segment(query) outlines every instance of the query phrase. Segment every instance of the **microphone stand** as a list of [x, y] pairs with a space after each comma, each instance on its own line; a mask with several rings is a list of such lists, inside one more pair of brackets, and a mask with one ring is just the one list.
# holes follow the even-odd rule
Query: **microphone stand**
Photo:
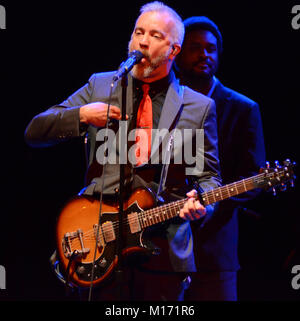
[[[125, 190], [125, 168], [126, 164], [122, 161], [120, 163], [120, 174], [119, 191], [118, 189], [119, 197], [119, 214], [118, 212], [119, 231], [117, 247], [118, 263], [117, 262], [116, 275], [117, 285], [119, 288], [119, 298], [121, 301], [123, 297], [122, 288], [122, 283], [124, 282], [123, 261], [122, 252], [124, 245], [123, 221], [124, 215], [124, 207], [123, 209]], [[121, 120], [126, 122], [127, 97], [127, 93], [128, 81], [127, 74], [124, 74], [121, 79], [122, 95], [122, 106]], [[125, 155], [121, 155], [122, 151], [127, 152], [127, 149], [123, 148], [127, 145], [127, 136], [122, 134], [122, 125], [121, 127], [121, 131], [119, 131], [120, 135], [119, 136], [120, 143], [119, 154], [119, 159], [123, 159]]]

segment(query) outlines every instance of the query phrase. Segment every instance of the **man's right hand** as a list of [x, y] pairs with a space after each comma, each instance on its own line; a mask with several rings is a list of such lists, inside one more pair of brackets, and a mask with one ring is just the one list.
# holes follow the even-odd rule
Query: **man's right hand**
[[[80, 109], [80, 121], [81, 123], [85, 123], [96, 127], [103, 127], [106, 125], [107, 119], [107, 111], [108, 105], [105, 103], [99, 102], [95, 102], [82, 106]], [[120, 120], [121, 118], [121, 113], [120, 108], [116, 107], [117, 106], [110, 105], [109, 116], [109, 118], [114, 118], [112, 119]], [[128, 119], [128, 117], [126, 114], [126, 119]]]

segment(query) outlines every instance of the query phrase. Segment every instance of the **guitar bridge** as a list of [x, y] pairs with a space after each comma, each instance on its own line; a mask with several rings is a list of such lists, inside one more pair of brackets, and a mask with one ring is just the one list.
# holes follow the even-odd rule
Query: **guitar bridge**
[[[65, 257], [69, 259], [76, 249], [76, 252], [77, 250], [76, 256], [80, 258], [90, 252], [90, 249], [84, 247], [83, 237], [83, 233], [81, 229], [76, 230], [78, 231], [72, 232], [67, 232], [64, 236], [63, 240], [62, 241], [62, 246]], [[78, 240], [79, 242], [80, 248], [78, 248]]]

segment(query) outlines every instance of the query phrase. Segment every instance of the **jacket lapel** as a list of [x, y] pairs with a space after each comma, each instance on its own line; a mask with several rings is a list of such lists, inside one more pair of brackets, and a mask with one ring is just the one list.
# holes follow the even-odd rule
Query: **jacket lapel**
[[159, 158], [159, 148], [161, 144], [166, 144], [169, 138], [169, 134], [172, 126], [182, 106], [183, 102], [183, 95], [184, 87], [179, 85], [178, 80], [174, 78], [168, 89], [165, 101], [163, 105], [159, 122], [158, 127], [159, 130], [167, 130], [166, 133], [167, 133], [163, 138], [158, 141], [157, 136], [156, 138], [157, 132], [154, 132], [152, 137], [151, 160], [152, 163], [158, 162]]

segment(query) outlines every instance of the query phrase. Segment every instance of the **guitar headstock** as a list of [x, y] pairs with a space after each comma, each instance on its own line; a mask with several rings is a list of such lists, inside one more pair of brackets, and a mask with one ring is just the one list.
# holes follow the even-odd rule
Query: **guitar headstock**
[[276, 187], [279, 187], [280, 191], [285, 191], [287, 188], [287, 183], [289, 183], [291, 187], [294, 187], [294, 182], [295, 178], [294, 172], [294, 168], [297, 164], [294, 162], [292, 162], [288, 159], [286, 159], [281, 167], [279, 162], [275, 160], [275, 167], [270, 167], [270, 163], [266, 161], [266, 168], [262, 168], [260, 171], [260, 176], [255, 182], [258, 188], [273, 188], [273, 194], [276, 195]]

